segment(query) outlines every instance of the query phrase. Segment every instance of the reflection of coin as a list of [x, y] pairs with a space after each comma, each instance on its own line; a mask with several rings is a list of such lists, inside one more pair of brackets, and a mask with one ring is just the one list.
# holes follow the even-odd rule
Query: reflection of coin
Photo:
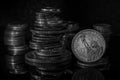
[[90, 62], [96, 61], [101, 58], [104, 52], [105, 52], [106, 44], [105, 46], [105, 41], [103, 37], [100, 33], [95, 30], [89, 29], [85, 29], [87, 30], [83, 30], [81, 31], [76, 34], [72, 41], [72, 45], [70, 46], [72, 46], [72, 50], [75, 55], [78, 59], [83, 61]]
[[85, 69], [77, 70], [73, 75], [72, 80], [105, 80], [105, 79], [102, 73], [99, 71], [93, 68], [89, 68]]

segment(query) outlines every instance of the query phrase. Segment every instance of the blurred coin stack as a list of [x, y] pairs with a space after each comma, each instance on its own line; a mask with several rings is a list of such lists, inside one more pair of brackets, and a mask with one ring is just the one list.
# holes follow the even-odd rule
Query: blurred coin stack
[[70, 51], [66, 50], [64, 46], [65, 46], [64, 44], [65, 38], [65, 34], [70, 32], [73, 30], [71, 30], [73, 26], [68, 26], [68, 23], [65, 22], [56, 16], [58, 15], [60, 11], [59, 9], [55, 9], [50, 7], [47, 7], [42, 9], [41, 10], [40, 12], [36, 12], [36, 19], [34, 24], [33, 25], [34, 27], [30, 26], [32, 27], [30, 31], [32, 32], [32, 38], [29, 45], [32, 50], [32, 51], [27, 53], [25, 56], [25, 60], [27, 64], [31, 65], [32, 68], [30, 68], [31, 76], [33, 76], [33, 80], [41, 80], [41, 78], [44, 78], [44, 80], [57, 80], [58, 76], [59, 78], [67, 68], [70, 67], [71, 63], [71, 55]]
[[102, 34], [105, 39], [107, 43], [107, 46], [112, 33], [111, 25], [112, 27], [112, 25], [105, 23], [97, 23], [99, 24], [95, 24], [91, 27], [94, 27], [92, 28], [98, 31]]
[[24, 54], [26, 53], [27, 47], [25, 44], [25, 37], [24, 39], [25, 31], [24, 33], [26, 26], [27, 25], [16, 23], [10, 23], [12, 24], [8, 24], [5, 32], [4, 41], [5, 43], [8, 47], [8, 54], [6, 56], [6, 61], [7, 61], [6, 63], [10, 73], [15, 74], [22, 74], [26, 73], [24, 66]]

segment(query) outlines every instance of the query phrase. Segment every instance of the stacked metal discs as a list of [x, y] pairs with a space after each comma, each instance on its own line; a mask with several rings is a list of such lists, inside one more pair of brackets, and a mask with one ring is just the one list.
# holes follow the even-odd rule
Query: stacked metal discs
[[[45, 79], [49, 80], [58, 78], [70, 65], [71, 59], [71, 53], [64, 48], [63, 43], [63, 37], [68, 30], [68, 29], [65, 23], [57, 17], [56, 18], [56, 14], [58, 14], [60, 10], [58, 9], [48, 8], [44, 8], [46, 9], [41, 9], [41, 11], [37, 13], [36, 14], [36, 20], [34, 24], [34, 26], [31, 30], [32, 34], [32, 40], [30, 42], [30, 48], [34, 50], [30, 52], [25, 55], [26, 63], [36, 68], [34, 70], [40, 77], [40, 75], [44, 77]], [[34, 73], [31, 73], [36, 79], [34, 80], [39, 80], [36, 78]], [[32, 72], [33, 70], [31, 71]]]
[[105, 39], [107, 44], [107, 48], [108, 47], [110, 38], [112, 33], [111, 26], [113, 25], [102, 23], [100, 24], [95, 24], [92, 26], [93, 28], [94, 29], [101, 33]]
[[5, 37], [4, 41], [5, 39], [5, 43], [8, 47], [8, 52], [10, 53], [6, 55], [7, 65], [10, 71], [10, 73], [17, 74], [23, 74], [27, 71], [24, 70], [24, 55], [27, 49], [27, 46], [25, 45], [24, 32], [26, 25], [15, 23], [11, 23], [10, 25], [9, 23], [5, 32], [5, 36], [4, 39]]

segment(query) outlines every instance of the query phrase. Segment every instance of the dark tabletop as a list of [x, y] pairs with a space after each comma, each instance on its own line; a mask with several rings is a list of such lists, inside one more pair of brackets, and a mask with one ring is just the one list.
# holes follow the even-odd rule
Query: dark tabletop
[[[112, 25], [112, 32], [113, 32], [111, 37], [110, 40], [108, 48], [107, 54], [109, 58], [111, 65], [109, 69], [109, 70], [102, 71], [102, 73], [106, 80], [118, 80], [119, 78], [119, 72], [120, 64], [119, 66], [120, 53], [119, 49], [120, 43], [120, 19], [119, 21], [120, 13], [120, 2], [116, 2], [113, 0], [82, 0], [84, 1], [76, 0], [67, 0], [60, 3], [64, 6], [60, 6], [63, 10], [64, 18], [67, 20], [71, 20], [80, 24], [80, 27], [85, 28], [90, 28], [91, 25], [97, 23], [107, 23]], [[0, 80], [23, 80], [24, 77], [27, 80], [27, 76], [29, 75], [26, 75], [23, 77], [20, 76], [16, 77], [12, 75], [8, 75], [5, 65], [5, 61], [3, 56], [7, 53], [6, 48], [5, 44], [4, 46], [4, 41], [3, 37], [4, 35], [4, 31], [6, 27], [6, 26], [9, 22], [18, 20], [21, 21], [28, 21], [26, 20], [30, 17], [27, 15], [26, 17], [26, 9], [30, 9], [28, 7], [27, 5], [33, 0], [1, 0], [0, 3], [0, 64], [0, 78], [3, 78]], [[67, 75], [65, 80], [69, 80], [68, 79], [70, 75]], [[29, 12], [31, 10], [28, 10], [28, 11]]]

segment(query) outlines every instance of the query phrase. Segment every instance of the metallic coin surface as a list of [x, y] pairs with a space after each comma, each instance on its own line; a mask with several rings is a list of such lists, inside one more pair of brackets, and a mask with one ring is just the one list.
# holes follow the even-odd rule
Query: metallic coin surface
[[98, 31], [91, 29], [87, 29], [83, 30], [77, 33], [74, 37], [72, 41], [72, 46], [71, 44], [72, 50], [76, 58], [81, 61], [86, 62], [92, 62], [96, 61], [101, 58], [105, 51], [106, 45], [104, 38]]

